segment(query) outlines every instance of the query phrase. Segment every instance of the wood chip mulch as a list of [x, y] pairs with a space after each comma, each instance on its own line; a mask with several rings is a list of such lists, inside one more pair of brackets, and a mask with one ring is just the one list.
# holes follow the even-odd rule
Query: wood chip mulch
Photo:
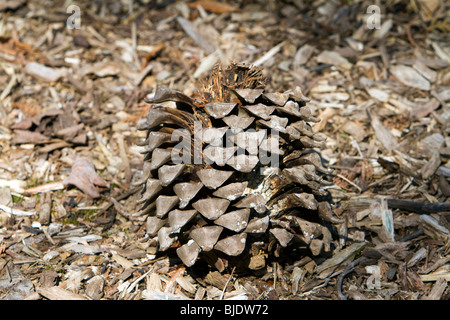
[[[445, 1], [384, 1], [370, 11], [373, 1], [176, 1], [73, 1], [74, 7], [66, 8], [66, 1], [24, 0], [0, 0], [0, 299], [97, 299], [116, 300], [153, 299], [261, 299], [309, 299], [449, 300], [450, 271], [450, 4]], [[269, 261], [258, 270], [242, 274], [229, 269], [221, 273], [201, 263], [187, 269], [172, 252], [158, 253], [155, 241], [145, 233], [145, 217], [135, 216], [138, 194], [131, 185], [142, 175], [143, 157], [137, 144], [146, 134], [136, 129], [138, 119], [146, 115], [149, 105], [142, 100], [161, 84], [191, 95], [217, 62], [226, 65], [235, 61], [261, 66], [269, 80], [268, 87], [281, 92], [300, 85], [315, 116], [322, 119], [313, 129], [328, 136], [322, 154], [333, 174], [333, 209], [340, 219], [333, 230], [332, 253], [314, 255], [306, 249], [293, 258]]]

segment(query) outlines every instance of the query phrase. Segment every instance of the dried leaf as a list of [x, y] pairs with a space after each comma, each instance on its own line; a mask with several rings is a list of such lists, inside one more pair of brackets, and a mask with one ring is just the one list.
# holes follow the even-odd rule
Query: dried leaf
[[91, 160], [87, 158], [76, 156], [74, 161], [70, 175], [63, 180], [64, 186], [73, 185], [77, 187], [90, 197], [93, 198], [97, 198], [101, 196], [98, 190], [95, 185], [102, 187], [108, 187], [107, 183], [96, 173], [95, 169]]
[[40, 143], [51, 140], [50, 139], [50, 138], [38, 132], [34, 132], [26, 130], [16, 130], [15, 129], [14, 134], [12, 141], [13, 144], [17, 144], [36, 143]]
[[188, 3], [188, 6], [192, 8], [196, 8], [199, 6], [208, 11], [219, 14], [233, 12], [238, 11], [239, 9], [233, 6], [226, 3], [212, 0], [196, 0], [196, 1]]

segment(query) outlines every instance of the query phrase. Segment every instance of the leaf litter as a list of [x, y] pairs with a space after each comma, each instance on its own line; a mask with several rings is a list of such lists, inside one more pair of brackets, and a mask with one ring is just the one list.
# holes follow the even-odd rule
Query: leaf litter
[[[83, 13], [80, 29], [67, 29], [65, 6], [41, 0], [0, 1], [0, 116], [0, 299], [343, 299], [432, 300], [449, 299], [450, 261], [450, 175], [449, 148], [450, 62], [448, 2], [396, 1], [381, 5], [380, 29], [367, 28], [369, 0], [344, 3], [317, 1], [264, 2], [260, 3], [208, 1], [193, 1], [109, 3], [76, 2]], [[333, 169], [332, 206], [320, 213], [329, 218], [330, 250], [300, 248], [273, 261], [254, 255], [253, 271], [244, 274], [207, 267], [186, 268], [170, 254], [158, 254], [154, 237], [148, 234], [144, 217], [136, 213], [139, 194], [133, 186], [146, 175], [138, 141], [145, 139], [136, 121], [146, 115], [149, 108], [143, 98], [152, 96], [159, 84], [191, 95], [198, 86], [198, 78], [210, 72], [216, 62], [226, 65], [232, 60], [261, 66], [270, 80], [267, 86], [277, 92], [299, 86], [310, 101], [314, 116], [322, 119], [312, 129], [327, 136], [322, 154], [327, 168]]]

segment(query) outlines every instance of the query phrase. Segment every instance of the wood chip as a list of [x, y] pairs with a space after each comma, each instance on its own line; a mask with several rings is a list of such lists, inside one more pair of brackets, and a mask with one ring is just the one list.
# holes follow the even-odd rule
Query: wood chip
[[430, 82], [426, 79], [414, 69], [410, 67], [402, 65], [398, 65], [390, 67], [390, 72], [401, 82], [406, 85], [412, 87], [422, 90], [429, 91], [430, 89]]
[[199, 32], [195, 26], [190, 22], [182, 17], [177, 17], [176, 19], [179, 24], [188, 35], [203, 49], [210, 54], [214, 52], [215, 50], [215, 46]]
[[377, 115], [373, 112], [368, 111], [368, 114], [370, 118], [371, 123], [370, 121], [372, 127], [379, 142], [390, 152], [398, 148], [398, 143], [394, 137], [389, 131], [380, 121]]
[[57, 286], [52, 286], [54, 287], [46, 288], [40, 287], [36, 288], [36, 291], [42, 296], [50, 300], [87, 300], [87, 298], [81, 295], [74, 293], [62, 288]]
[[55, 82], [62, 76], [62, 72], [60, 70], [51, 68], [35, 62], [30, 62], [25, 66], [24, 71], [27, 73], [42, 80], [43, 80], [51, 82]]
[[368, 243], [364, 242], [360, 242], [362, 243], [355, 243], [339, 252], [336, 252], [333, 257], [326, 260], [316, 268], [316, 272], [320, 274], [321, 273], [327, 269], [330, 268], [334, 267], [338, 265], [363, 248]]

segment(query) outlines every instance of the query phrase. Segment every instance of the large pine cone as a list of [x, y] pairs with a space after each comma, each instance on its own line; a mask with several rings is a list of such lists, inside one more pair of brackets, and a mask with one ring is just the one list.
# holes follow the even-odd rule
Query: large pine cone
[[[320, 155], [312, 148], [321, 148], [324, 139], [314, 133], [310, 124], [319, 121], [305, 104], [308, 100], [298, 87], [283, 93], [264, 92], [264, 82], [260, 69], [234, 64], [225, 70], [216, 67], [200, 94], [193, 99], [177, 91], [162, 87], [158, 88], [153, 99], [145, 101], [154, 104], [145, 119], [141, 119], [138, 126], [139, 130], [147, 130], [147, 139], [139, 144], [144, 147], [145, 160], [142, 179], [137, 183], [143, 185], [140, 215], [148, 214], [147, 223], [147, 233], [152, 237], [157, 236], [160, 252], [175, 246], [179, 257], [186, 266], [193, 266], [199, 256], [222, 270], [235, 256], [253, 269], [261, 268], [261, 252], [273, 252], [277, 255], [281, 248], [300, 241], [304, 245], [308, 246], [314, 255], [330, 250], [331, 233], [319, 221], [334, 219], [327, 201], [328, 193], [321, 187], [327, 182], [321, 179], [328, 172], [322, 165]], [[176, 108], [156, 105], [167, 101], [175, 101]]]

